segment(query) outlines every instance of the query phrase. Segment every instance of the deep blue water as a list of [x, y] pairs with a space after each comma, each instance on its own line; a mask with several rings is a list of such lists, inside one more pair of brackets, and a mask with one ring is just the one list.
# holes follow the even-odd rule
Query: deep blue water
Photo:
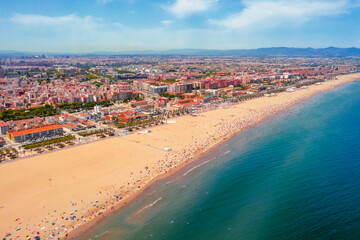
[[360, 239], [360, 82], [355, 82], [340, 87], [330, 92], [320, 94], [307, 101], [261, 123], [236, 137], [217, 150], [217, 157], [207, 156], [209, 161], [196, 168], [186, 169], [174, 179], [165, 179], [146, 190], [142, 197], [88, 231], [78, 239], [186, 239], [232, 239], [255, 240], [272, 239], [276, 240], [287, 239]]

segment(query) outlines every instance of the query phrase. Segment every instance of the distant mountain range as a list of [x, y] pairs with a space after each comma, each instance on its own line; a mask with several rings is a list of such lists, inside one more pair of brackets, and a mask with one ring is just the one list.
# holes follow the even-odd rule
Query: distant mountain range
[[360, 49], [355, 47], [349, 48], [338, 48], [334, 47], [322, 48], [300, 48], [278, 47], [273, 47], [269, 48], [247, 49], [218, 50], [196, 49], [177, 49], [158, 51], [147, 50], [139, 51], [104, 52], [76, 53], [67, 53], [31, 52], [9, 51], [0, 51], [0, 57], [14, 57], [43, 55], [67, 55], [71, 56], [84, 55], [159, 55], [184, 55], [197, 56], [195, 55], [204, 56], [232, 56], [255, 57], [277, 57], [281, 56], [288, 57], [337, 57], [360, 56]]

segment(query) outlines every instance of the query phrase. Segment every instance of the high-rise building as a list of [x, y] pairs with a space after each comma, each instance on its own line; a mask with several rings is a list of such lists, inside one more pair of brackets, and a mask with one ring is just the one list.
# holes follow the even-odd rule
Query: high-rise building
[[4, 122], [0, 122], [0, 132], [2, 135], [6, 135], [9, 130], [10, 130], [9, 125], [9, 123]]
[[101, 113], [102, 109], [102, 107], [97, 105], [95, 106], [94, 107], [94, 112], [97, 113]]

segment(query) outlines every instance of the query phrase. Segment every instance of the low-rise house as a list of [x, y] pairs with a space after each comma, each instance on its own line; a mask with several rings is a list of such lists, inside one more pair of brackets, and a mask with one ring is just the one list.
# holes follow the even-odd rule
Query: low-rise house
[[183, 100], [178, 100], [174, 105], [174, 107], [181, 108], [189, 108], [194, 107], [199, 104], [193, 99], [185, 99]]
[[230, 97], [234, 97], [242, 95], [245, 95], [246, 93], [246, 91], [231, 91], [227, 93], [227, 96]]
[[75, 131], [79, 130], [78, 126], [75, 124], [71, 123], [67, 122], [69, 123], [65, 123], [61, 125], [66, 129], [70, 131]]
[[106, 121], [110, 122], [117, 121], [119, 118], [120, 117], [116, 114], [108, 114], [110, 115], [106, 115], [105, 120], [106, 118]]
[[208, 98], [207, 98], [203, 96], [196, 96], [195, 98], [194, 96], [194, 101], [198, 103], [204, 103], [208, 102]]
[[140, 101], [132, 102], [131, 105], [133, 107], [139, 107], [143, 106], [148, 105], [147, 101], [143, 100], [144, 101]]

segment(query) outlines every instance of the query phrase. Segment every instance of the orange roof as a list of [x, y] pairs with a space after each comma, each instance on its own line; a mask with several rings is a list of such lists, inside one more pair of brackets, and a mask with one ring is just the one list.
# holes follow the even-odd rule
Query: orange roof
[[182, 103], [178, 103], [175, 105], [181, 106], [185, 106], [195, 104], [197, 103], [193, 101], [192, 102]]
[[181, 100], [178, 100], [177, 103], [181, 104], [185, 103], [194, 102], [194, 100], [192, 99], [185, 99]]
[[129, 110], [128, 111], [122, 112], [120, 113], [123, 114], [132, 114], [136, 112]]
[[62, 126], [67, 127], [77, 127], [77, 125], [75, 124], [70, 123], [66, 123]]
[[9, 126], [9, 123], [4, 122], [0, 122], [0, 127], [5, 126]]
[[14, 131], [9, 131], [8, 133], [12, 135], [14, 137], [22, 135], [26, 135], [30, 134], [35, 133], [46, 131], [58, 129], [62, 129], [62, 126], [58, 124], [52, 124], [54, 125], [50, 125], [39, 127], [26, 129], [22, 130]]

